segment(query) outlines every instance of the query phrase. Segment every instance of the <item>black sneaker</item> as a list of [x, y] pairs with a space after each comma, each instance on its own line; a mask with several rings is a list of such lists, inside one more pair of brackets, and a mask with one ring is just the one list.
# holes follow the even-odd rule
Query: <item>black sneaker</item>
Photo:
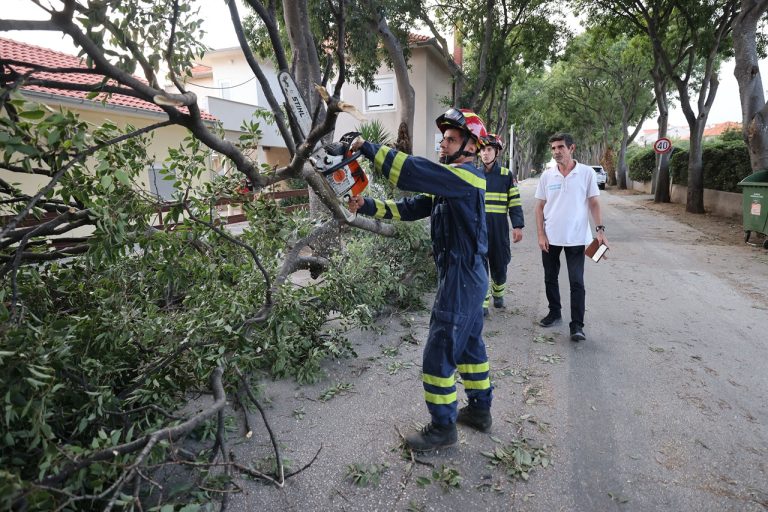
[[560, 324], [562, 319], [561, 315], [554, 313], [550, 311], [546, 316], [539, 321], [539, 324], [544, 327], [548, 327]]
[[586, 338], [582, 327], [576, 326], [574, 326], [570, 328], [571, 334], [571, 340], [575, 342], [577, 342], [584, 341]]
[[475, 407], [468, 405], [459, 410], [457, 418], [457, 423], [468, 426], [484, 433], [490, 432], [492, 423], [492, 418], [490, 409]]
[[421, 452], [427, 452], [442, 448], [448, 448], [456, 445], [458, 440], [456, 424], [441, 425], [430, 423], [419, 431], [406, 436], [405, 441], [408, 447], [414, 451]]
[[495, 308], [503, 308], [504, 306], [504, 298], [502, 297], [494, 297], [493, 300], [493, 304]]
[[489, 315], [489, 308], [485, 307], [483, 309], [483, 315], [484, 317], [488, 317]]

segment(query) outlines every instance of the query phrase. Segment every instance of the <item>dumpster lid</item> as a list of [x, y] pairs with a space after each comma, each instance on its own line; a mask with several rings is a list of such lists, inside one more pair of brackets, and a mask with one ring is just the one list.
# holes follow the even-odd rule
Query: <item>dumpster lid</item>
[[764, 169], [756, 172], [748, 176], [738, 183], [737, 185], [742, 186], [750, 185], [753, 186], [768, 186], [768, 169]]

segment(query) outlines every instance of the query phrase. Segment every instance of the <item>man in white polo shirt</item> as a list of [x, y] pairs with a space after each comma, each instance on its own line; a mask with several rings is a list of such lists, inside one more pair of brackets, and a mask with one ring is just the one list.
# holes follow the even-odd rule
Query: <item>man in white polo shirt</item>
[[571, 339], [576, 342], [585, 340], [584, 327], [585, 299], [584, 272], [585, 248], [593, 239], [589, 223], [589, 213], [593, 217], [598, 240], [607, 245], [598, 197], [599, 193], [594, 170], [590, 167], [573, 160], [575, 148], [573, 137], [566, 133], [558, 133], [549, 138], [550, 147], [556, 166], [546, 169], [541, 176], [535, 195], [535, 214], [539, 246], [541, 250], [549, 312], [539, 323], [546, 328], [561, 322], [561, 306], [558, 280], [561, 252], [565, 252], [570, 285], [571, 312], [570, 331]]

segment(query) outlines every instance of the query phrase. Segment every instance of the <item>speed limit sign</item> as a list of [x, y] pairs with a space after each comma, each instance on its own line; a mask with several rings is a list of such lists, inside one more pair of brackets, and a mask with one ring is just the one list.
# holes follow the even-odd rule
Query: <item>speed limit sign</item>
[[663, 137], [658, 139], [654, 143], [653, 148], [656, 153], [660, 154], [664, 154], [668, 152], [672, 149], [672, 144], [669, 138]]

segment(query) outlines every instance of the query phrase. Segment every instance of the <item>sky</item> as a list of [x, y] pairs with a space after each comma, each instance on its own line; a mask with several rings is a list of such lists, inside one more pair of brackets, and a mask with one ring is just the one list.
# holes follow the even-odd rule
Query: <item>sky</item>
[[[229, 12], [222, 0], [192, 0], [199, 6], [201, 16], [205, 20], [204, 29], [207, 33], [203, 41], [212, 48], [224, 48], [238, 45], [229, 17]], [[738, 84], [733, 74], [734, 61], [725, 62], [720, 71], [720, 85], [708, 118], [708, 125], [729, 121], [741, 122], [741, 109], [739, 99]], [[19, 31], [0, 33], [0, 36], [19, 40], [69, 53], [75, 53], [75, 48], [71, 41], [57, 33], [40, 32], [28, 33]], [[46, 19], [45, 13], [28, 0], [2, 0], [3, 8], [2, 17], [8, 19]], [[674, 104], [670, 110], [669, 125], [674, 126], [688, 126], [680, 107]], [[768, 58], [760, 63], [764, 85], [768, 83]], [[644, 129], [656, 128], [656, 121], [653, 117], [644, 123]], [[241, 16], [245, 11], [242, 2], [238, 0]], [[46, 0], [55, 4], [60, 3], [55, 0]]]

